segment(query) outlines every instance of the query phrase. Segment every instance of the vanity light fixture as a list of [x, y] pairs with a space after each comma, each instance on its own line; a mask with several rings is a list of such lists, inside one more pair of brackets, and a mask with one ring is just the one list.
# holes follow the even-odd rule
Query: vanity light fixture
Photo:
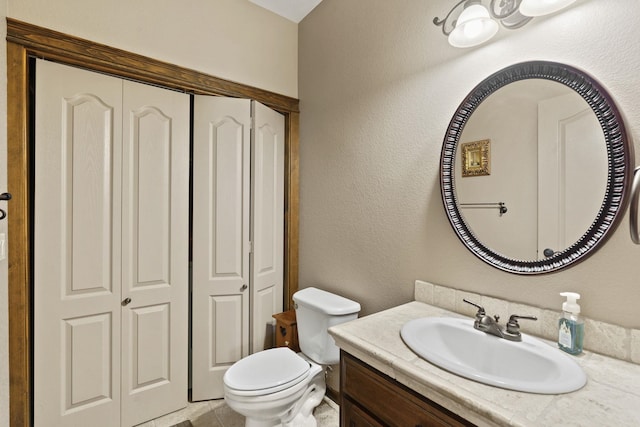
[[534, 17], [550, 14], [559, 11], [577, 0], [490, 0], [488, 8], [483, 5], [481, 0], [459, 0], [443, 19], [436, 17], [432, 22], [437, 26], [441, 26], [443, 34], [448, 37], [449, 44], [455, 47], [471, 47], [484, 43], [493, 37], [498, 32], [499, 24], [508, 29], [516, 29], [525, 25]]
[[490, 39], [496, 34], [499, 29], [498, 23], [490, 17], [489, 12], [478, 0], [465, 2], [464, 8], [457, 20], [455, 27], [448, 36], [448, 40], [451, 45], [455, 47], [471, 47], [482, 43]]

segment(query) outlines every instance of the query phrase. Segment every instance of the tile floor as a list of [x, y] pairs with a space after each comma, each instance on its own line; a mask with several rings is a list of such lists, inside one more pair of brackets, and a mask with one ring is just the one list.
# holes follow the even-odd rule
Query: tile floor
[[[190, 403], [186, 408], [140, 425], [137, 427], [171, 427], [189, 420], [193, 427], [244, 427], [244, 417], [230, 409], [225, 403], [223, 399], [207, 401]], [[324, 401], [315, 409], [314, 414], [318, 422], [318, 427], [335, 427], [339, 426], [339, 412], [338, 405], [331, 400], [325, 397]]]

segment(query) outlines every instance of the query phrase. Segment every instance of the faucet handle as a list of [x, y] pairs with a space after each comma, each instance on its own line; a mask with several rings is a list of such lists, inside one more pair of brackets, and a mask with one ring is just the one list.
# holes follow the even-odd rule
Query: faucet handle
[[538, 320], [536, 316], [529, 316], [511, 315], [508, 322], [507, 321], [506, 329], [508, 333], [513, 334], [519, 334], [519, 326], [518, 319], [533, 320]]
[[478, 310], [477, 314], [476, 312], [476, 317], [482, 316], [486, 315], [485, 309], [481, 306], [477, 304], [466, 299], [463, 299], [464, 302], [469, 304], [477, 308]]

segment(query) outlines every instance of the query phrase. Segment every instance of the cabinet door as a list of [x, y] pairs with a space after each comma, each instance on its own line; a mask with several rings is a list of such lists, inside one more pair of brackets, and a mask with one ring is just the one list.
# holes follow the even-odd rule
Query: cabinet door
[[251, 263], [252, 329], [252, 353], [271, 347], [274, 341], [272, 315], [282, 311], [283, 303], [283, 269], [284, 255], [283, 251], [284, 209], [284, 116], [253, 100], [254, 130], [252, 136], [252, 231], [253, 251]]
[[250, 240], [249, 232], [250, 198], [250, 143], [251, 115], [250, 100], [202, 96], [196, 96], [194, 106], [193, 189], [192, 330], [192, 400], [204, 400], [224, 397], [222, 376], [228, 367], [249, 353], [249, 262]]
[[341, 352], [341, 411], [346, 411], [341, 414], [343, 422], [353, 422], [353, 425], [374, 425], [378, 422], [383, 425], [398, 426], [460, 427], [473, 425], [464, 419], [404, 386], [346, 353]]
[[340, 425], [346, 427], [382, 427], [383, 425], [369, 415], [359, 407], [345, 398], [341, 403], [340, 411], [341, 423]]
[[189, 95], [128, 81], [124, 81], [123, 111], [122, 248], [122, 332], [122, 426], [134, 425], [187, 406], [188, 388], [188, 256], [189, 214]]
[[49, 62], [38, 60], [36, 78], [34, 258], [34, 421], [36, 426], [75, 426], [112, 427], [120, 424], [120, 334], [121, 270], [120, 253], [121, 237], [120, 216], [121, 182], [120, 178], [122, 81], [118, 79]]

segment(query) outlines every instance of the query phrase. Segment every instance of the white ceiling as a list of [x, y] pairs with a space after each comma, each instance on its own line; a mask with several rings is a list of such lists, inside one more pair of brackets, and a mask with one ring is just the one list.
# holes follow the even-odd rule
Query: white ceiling
[[250, 2], [267, 9], [296, 23], [298, 23], [319, 4], [323, 0], [249, 0]]

